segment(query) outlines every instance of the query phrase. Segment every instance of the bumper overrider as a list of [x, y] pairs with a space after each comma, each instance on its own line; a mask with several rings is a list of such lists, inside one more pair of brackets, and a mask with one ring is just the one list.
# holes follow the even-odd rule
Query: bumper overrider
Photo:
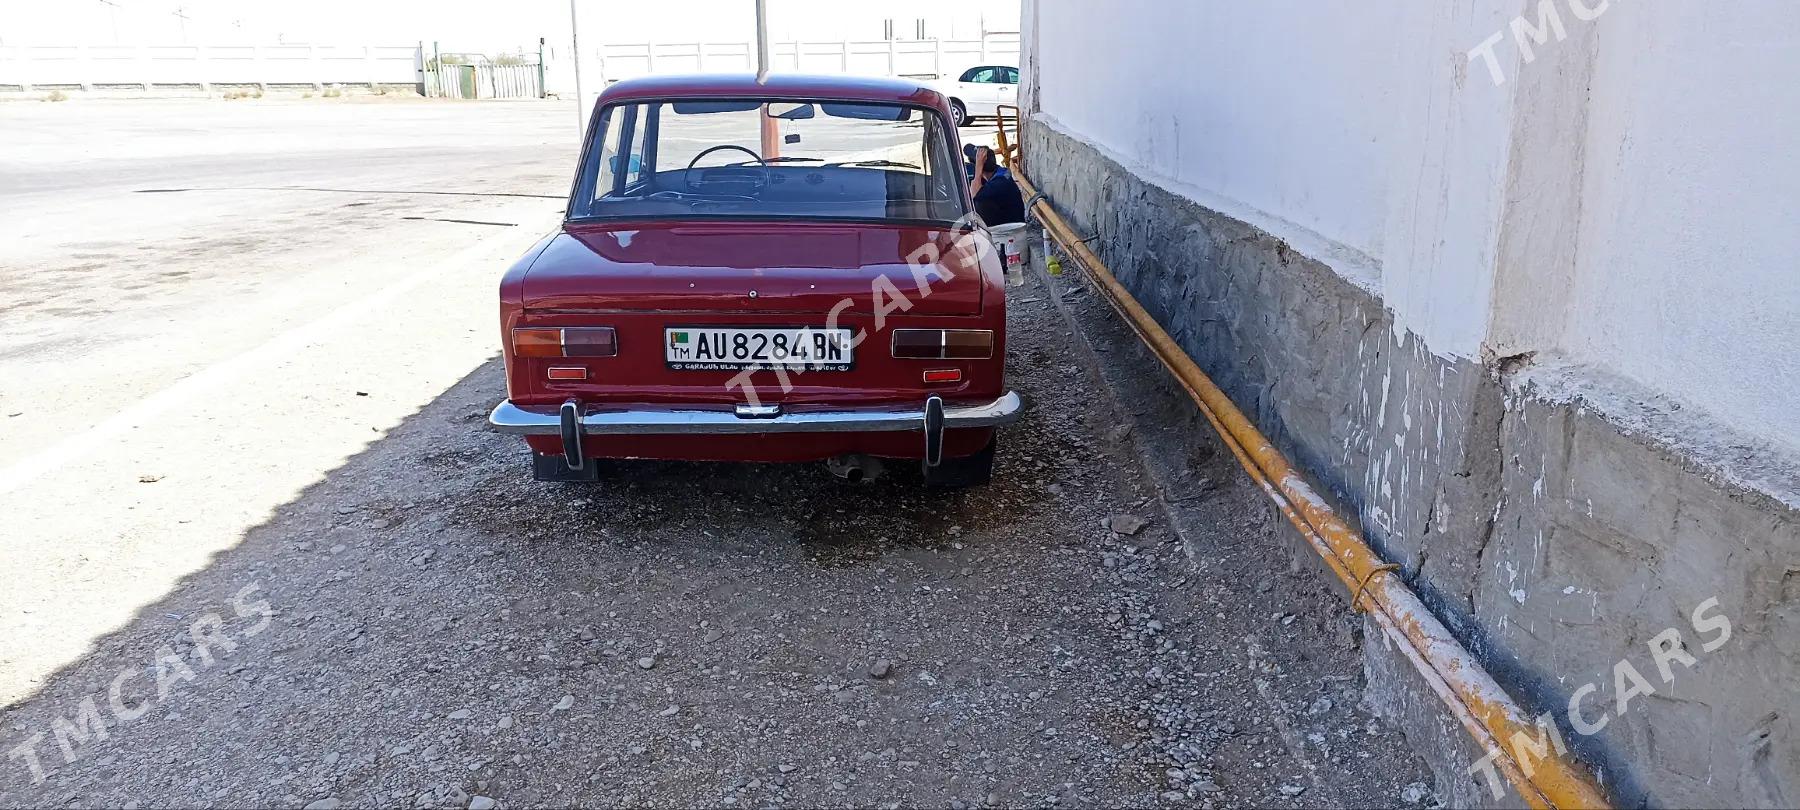
[[559, 407], [522, 407], [504, 400], [490, 413], [489, 422], [498, 432], [522, 435], [561, 435], [567, 464], [576, 471], [583, 468], [580, 438], [585, 435], [737, 435], [791, 433], [895, 432], [916, 431], [923, 433], [926, 465], [935, 466], [941, 458], [944, 430], [1001, 426], [1015, 422], [1022, 414], [1022, 401], [1016, 392], [1009, 392], [991, 402], [947, 403], [934, 394], [918, 405], [845, 407], [810, 405], [665, 406], [645, 405], [625, 406], [567, 401]]

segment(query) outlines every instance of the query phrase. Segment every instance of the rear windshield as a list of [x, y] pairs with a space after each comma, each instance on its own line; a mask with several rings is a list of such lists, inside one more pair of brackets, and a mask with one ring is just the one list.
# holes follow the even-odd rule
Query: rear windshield
[[569, 216], [580, 219], [793, 218], [954, 222], [966, 213], [961, 168], [938, 114], [923, 108], [886, 104], [758, 99], [660, 101], [611, 105], [602, 110], [597, 139], [586, 151]]

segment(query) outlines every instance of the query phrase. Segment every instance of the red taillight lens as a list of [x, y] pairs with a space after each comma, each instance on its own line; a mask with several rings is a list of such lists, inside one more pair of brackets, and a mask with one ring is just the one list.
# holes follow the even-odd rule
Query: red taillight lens
[[616, 329], [609, 327], [529, 327], [514, 329], [512, 335], [515, 356], [544, 358], [567, 357], [609, 357], [618, 355]]
[[994, 334], [991, 330], [935, 329], [895, 329], [892, 338], [892, 354], [898, 358], [923, 359], [987, 359], [992, 357], [994, 342]]
[[985, 330], [944, 330], [944, 358], [949, 359], [987, 359], [992, 357], [994, 338], [993, 332]]
[[936, 369], [923, 371], [923, 383], [951, 383], [960, 382], [962, 378], [962, 371], [958, 369]]
[[898, 358], [941, 359], [943, 341], [942, 330], [896, 329], [892, 334], [892, 355]]
[[591, 328], [568, 328], [563, 330], [563, 348], [565, 357], [604, 357], [617, 356], [618, 350], [615, 329], [608, 327], [593, 327]]

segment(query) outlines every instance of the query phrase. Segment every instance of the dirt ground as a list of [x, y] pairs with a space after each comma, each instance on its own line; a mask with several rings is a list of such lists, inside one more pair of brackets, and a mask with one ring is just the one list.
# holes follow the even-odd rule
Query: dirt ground
[[[1164, 381], [1162, 372], [1073, 275], [1012, 290], [1010, 379], [1029, 414], [1005, 432], [993, 485], [955, 495], [924, 490], [905, 467], [850, 486], [816, 465], [614, 464], [596, 485], [531, 482], [522, 443], [486, 430], [486, 411], [502, 397], [491, 286], [513, 254], [554, 221], [572, 159], [557, 105], [359, 106], [356, 135], [334, 142], [336, 107], [236, 118], [202, 101], [177, 105], [194, 133], [159, 134], [200, 166], [223, 126], [244, 148], [242, 172], [270, 171], [290, 148], [309, 155], [262, 184], [350, 191], [139, 193], [172, 184], [188, 164], [156, 150], [113, 167], [77, 166], [94, 184], [72, 192], [1, 186], [10, 210], [30, 193], [44, 212], [24, 246], [5, 253], [0, 507], [7, 583], [0, 586], [0, 806], [1426, 806], [1435, 800], [1406, 741], [1360, 710], [1360, 638], [1342, 598], [1294, 556], [1290, 532]], [[42, 276], [102, 264], [96, 276], [143, 280], [175, 267], [191, 274], [152, 281], [133, 301], [101, 281], [73, 288]], [[144, 107], [89, 105], [67, 136], [150, 120]], [[408, 151], [426, 114], [480, 133]], [[137, 224], [114, 236], [86, 235], [110, 205]], [[45, 181], [56, 162], [0, 164], [9, 177]], [[66, 126], [0, 106], [5, 126]], [[76, 242], [104, 240], [109, 259], [75, 259]], [[249, 186], [235, 176], [182, 186]]]

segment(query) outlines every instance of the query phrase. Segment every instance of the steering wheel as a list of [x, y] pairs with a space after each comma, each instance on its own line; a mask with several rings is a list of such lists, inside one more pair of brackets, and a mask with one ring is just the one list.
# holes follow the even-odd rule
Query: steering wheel
[[693, 169], [701, 159], [714, 152], [724, 150], [737, 150], [747, 154], [761, 166], [767, 165], [763, 158], [754, 151], [746, 147], [733, 144], [722, 144], [705, 149], [691, 160], [686, 169]]
[[[766, 161], [754, 151], [746, 147], [733, 144], [723, 144], [705, 149], [694, 157], [687, 166], [684, 172], [684, 180], [690, 189], [699, 191], [699, 186], [694, 179], [693, 170], [700, 161], [712, 153], [723, 150], [737, 150], [749, 155], [762, 171], [758, 172], [755, 180], [710, 181], [714, 182], [750, 183], [752, 195], [767, 186], [769, 181]], [[757, 171], [745, 167], [744, 171]]]

